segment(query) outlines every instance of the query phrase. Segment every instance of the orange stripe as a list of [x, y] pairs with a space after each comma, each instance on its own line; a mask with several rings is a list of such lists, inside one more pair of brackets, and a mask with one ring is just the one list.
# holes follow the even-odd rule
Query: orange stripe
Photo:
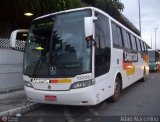
[[123, 63], [123, 68], [126, 72], [127, 76], [133, 75], [134, 74], [136, 69], [135, 68], [135, 67], [132, 62], [126, 62], [128, 63], [124, 62]]
[[71, 79], [61, 79], [57, 82], [60, 83], [71, 83]]
[[127, 62], [123, 62], [123, 69], [126, 70], [130, 69], [132, 65], [132, 63], [130, 62], [125, 63]]

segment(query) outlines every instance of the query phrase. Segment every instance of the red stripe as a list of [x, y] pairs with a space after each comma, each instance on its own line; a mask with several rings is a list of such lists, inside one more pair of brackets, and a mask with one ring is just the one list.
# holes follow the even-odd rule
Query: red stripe
[[58, 80], [51, 80], [51, 83], [58, 83]]

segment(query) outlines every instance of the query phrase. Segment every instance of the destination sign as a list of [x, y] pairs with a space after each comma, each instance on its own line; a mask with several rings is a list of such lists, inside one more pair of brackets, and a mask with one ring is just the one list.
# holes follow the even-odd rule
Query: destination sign
[[33, 23], [34, 27], [34, 30], [41, 29], [52, 28], [54, 24], [55, 21], [51, 18], [46, 18], [48, 19], [43, 19], [37, 20]]

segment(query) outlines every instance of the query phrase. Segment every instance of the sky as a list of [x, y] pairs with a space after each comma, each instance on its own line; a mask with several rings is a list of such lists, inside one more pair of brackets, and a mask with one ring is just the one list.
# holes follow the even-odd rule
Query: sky
[[[157, 28], [156, 31], [156, 49], [160, 49], [160, 6], [160, 0], [140, 0], [141, 20], [141, 24], [142, 38], [151, 48], [151, 45], [154, 50], [155, 48], [155, 28]], [[139, 30], [139, 13], [138, 0], [121, 0], [121, 1], [124, 5], [125, 9], [124, 7], [123, 13]], [[152, 41], [152, 46], [151, 44]]]

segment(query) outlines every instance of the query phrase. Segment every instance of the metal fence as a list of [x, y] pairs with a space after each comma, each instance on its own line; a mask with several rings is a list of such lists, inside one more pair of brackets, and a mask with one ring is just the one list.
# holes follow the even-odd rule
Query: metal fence
[[6, 48], [4, 49], [9, 48], [10, 48], [10, 39], [2, 38], [0, 38], [0, 49], [2, 48]]
[[25, 47], [25, 43], [26, 45], [25, 41], [21, 40], [17, 40], [16, 43], [15, 48], [18, 50], [22, 50], [23, 51]]
[[23, 53], [22, 51], [12, 50], [10, 47], [10, 40], [8, 39], [2, 39], [1, 37], [0, 42], [0, 93], [4, 92], [8, 92], [13, 90], [22, 89], [23, 89], [24, 84], [22, 72], [23, 66]]
[[[8, 48], [6, 49], [10, 48], [10, 39], [2, 38], [0, 38], [0, 49], [3, 49], [1, 48], [5, 49]], [[25, 47], [25, 43], [27, 43], [23, 40], [16, 40], [15, 45], [15, 49], [23, 51]]]

